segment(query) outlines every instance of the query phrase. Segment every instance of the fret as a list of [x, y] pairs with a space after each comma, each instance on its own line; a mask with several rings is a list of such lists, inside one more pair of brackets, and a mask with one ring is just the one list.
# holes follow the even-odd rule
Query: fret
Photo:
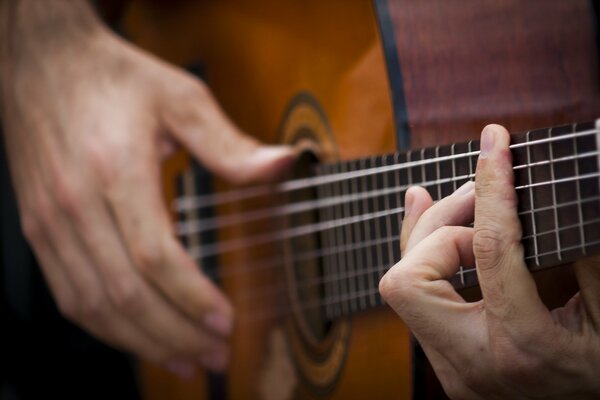
[[[426, 165], [432, 165], [430, 164], [425, 164], [421, 163], [420, 172], [421, 173], [420, 177], [418, 181], [419, 182], [421, 183], [426, 181]], [[422, 150], [421, 148], [419, 160], [425, 160], [425, 153], [426, 149], [424, 147]]]
[[[384, 274], [393, 264], [400, 260], [399, 249], [399, 243], [395, 240], [391, 239], [388, 241], [389, 259], [388, 265], [385, 268]], [[388, 237], [392, 238], [398, 235], [398, 220], [401, 216], [401, 214], [397, 214], [395, 215], [391, 214], [387, 216], [387, 221], [389, 222], [388, 229]], [[387, 209], [397, 209], [401, 207], [400, 191], [398, 190], [386, 197], [387, 202], [386, 205]], [[395, 183], [397, 175], [394, 170], [386, 174], [386, 186], [389, 188], [399, 188], [399, 185], [395, 186]], [[386, 157], [386, 165], [397, 165], [398, 155], [390, 155]]]
[[[457, 178], [456, 159], [452, 159], [451, 164], [452, 162], [452, 177]], [[450, 153], [453, 157], [456, 154], [455, 151], [456, 144], [452, 144], [450, 147]], [[457, 189], [457, 179], [453, 179], [453, 188], [452, 192], [455, 192]], [[461, 268], [461, 273], [462, 271], [462, 266]]]
[[[534, 259], [537, 266], [539, 266], [539, 252], [537, 246], [538, 244], [536, 232], [535, 219], [534, 213], [531, 213], [531, 227], [533, 234], [533, 245]], [[529, 194], [529, 198], [532, 209], [534, 209], [535, 205], [533, 193], [533, 189], [531, 186], [528, 190]], [[531, 146], [527, 146], [527, 165], [531, 165]], [[530, 167], [527, 167], [528, 178], [529, 183], [533, 183], [532, 176], [532, 172]], [[530, 143], [530, 130], [526, 134], [526, 141]]]
[[[370, 221], [372, 235], [374, 232], [374, 238], [378, 243], [374, 245], [373, 264], [379, 266], [383, 263], [383, 257], [382, 244], [380, 240], [382, 238], [381, 225], [381, 218], [375, 218]], [[370, 207], [371, 205], [370, 211], [374, 212], [381, 211], [380, 207], [381, 195], [376, 198], [369, 199]], [[370, 180], [370, 185], [369, 190], [374, 190], [379, 188], [378, 181], [382, 174], [377, 174], [377, 176]], [[374, 284], [373, 288], [377, 288], [380, 278], [378, 268], [373, 271], [374, 276], [373, 278]], [[379, 158], [375, 157], [371, 157], [371, 166], [380, 167], [379, 162]], [[381, 297], [377, 294], [375, 296], [378, 303], [381, 301]]]
[[[580, 239], [581, 250], [584, 256], [586, 254], [586, 249], [585, 245], [586, 241], [583, 226], [583, 221], [582, 209], [580, 205], [577, 209], [577, 214], [580, 225], [579, 233]], [[575, 183], [575, 189], [576, 197], [578, 202], [581, 203], [582, 200], [580, 190], [579, 183]], [[577, 160], [573, 160], [573, 163], [575, 176], [579, 176], [578, 164]], [[574, 154], [578, 154], [577, 142], [574, 137], [572, 140], [572, 145], [574, 149]], [[573, 125], [573, 132], [577, 131], [575, 125]]]
[[[579, 180], [579, 188], [582, 199], [591, 198], [597, 196], [600, 191], [598, 177], [593, 177], [585, 178]], [[590, 245], [590, 243], [596, 243], [600, 238], [600, 230], [598, 226], [590, 225], [584, 225], [584, 234], [586, 242], [585, 251], [588, 253], [594, 253], [598, 248], [598, 244]], [[577, 158], [579, 176], [583, 176], [587, 174], [593, 174], [598, 172], [598, 157], [590, 157], [586, 158]], [[600, 207], [596, 204], [592, 202], [583, 202], [581, 205], [582, 216], [584, 221], [594, 220], [600, 216]], [[597, 135], [588, 135], [575, 138], [578, 150], [587, 149], [591, 149], [598, 150]], [[583, 127], [578, 126], [579, 130]]]
[[[348, 298], [348, 293], [347, 282], [345, 278], [346, 274], [346, 264], [344, 259], [345, 253], [343, 252], [336, 251], [334, 273], [334, 283], [341, 298]], [[344, 242], [343, 240], [342, 231], [343, 227], [337, 227], [333, 229], [334, 241], [334, 247], [342, 246]], [[333, 196], [335, 198], [341, 196], [341, 181], [337, 181], [332, 184]], [[336, 303], [341, 314], [348, 314], [348, 303], [345, 301], [341, 301]], [[334, 206], [333, 209], [334, 220], [340, 220], [344, 217], [339, 206]], [[341, 172], [341, 166], [344, 164], [338, 163], [334, 165], [332, 172], [337, 173]]]
[[[555, 196], [554, 191], [556, 184], [554, 183], [536, 186], [531, 188], [533, 199], [534, 233], [555, 231], [558, 227], [555, 223], [555, 216], [557, 208], [553, 200]], [[534, 164], [530, 168], [533, 183], [550, 182], [555, 182], [552, 178], [553, 163], [550, 157], [550, 146], [551, 142], [542, 142], [528, 146], [530, 150], [530, 162]], [[557, 256], [558, 252], [550, 253], [553, 250], [557, 249], [559, 245], [555, 240], [558, 235], [537, 235], [536, 239], [535, 237], [538, 267], [549, 263], [555, 263], [560, 260]], [[529, 132], [529, 140], [535, 142], [542, 141], [550, 138], [550, 131], [547, 129], [542, 129]], [[547, 254], [544, 259], [538, 254]], [[546, 163], [542, 163], [542, 161], [550, 161]]]
[[[406, 187], [427, 182], [426, 188], [435, 200], [446, 197], [475, 175], [478, 154], [453, 158], [457, 155], [479, 152], [479, 142], [472, 141], [445, 146], [438, 146], [384, 156], [368, 158], [329, 167], [333, 172], [344, 173], [357, 170], [370, 170], [374, 172], [331, 184], [322, 184], [319, 195], [324, 198], [379, 193], [373, 196], [369, 195], [323, 207], [321, 221], [332, 221], [373, 213], [378, 216], [334, 228], [321, 239], [330, 243], [326, 248], [342, 246], [341, 254], [328, 259], [324, 264], [324, 273], [334, 284], [324, 284], [325, 297], [331, 299], [327, 314], [342, 315], [378, 305], [382, 301], [377, 292], [378, 282], [383, 273], [400, 258], [399, 237], [404, 212], [386, 214], [385, 210], [397, 210], [404, 204]], [[517, 188], [518, 212], [523, 234], [524, 255], [527, 265], [534, 270], [574, 260], [585, 254], [600, 252], [600, 188], [597, 135], [588, 132], [590, 125], [571, 125], [532, 131], [511, 137], [515, 182]], [[463, 288], [477, 284], [476, 268], [460, 266], [450, 281], [456, 288]], [[406, 164], [412, 165], [401, 168], [380, 168]], [[571, 136], [584, 130], [583, 135]]]
[[[323, 274], [325, 278], [324, 293], [324, 298], [331, 298], [336, 296], [333, 283], [330, 278], [333, 276], [333, 271], [332, 267], [333, 255], [325, 253], [328, 255], [323, 256], [322, 260], [323, 264]], [[331, 239], [331, 230], [325, 230], [321, 232], [321, 240], [322, 244], [325, 249], [330, 249], [334, 246]], [[319, 219], [322, 222], [331, 220], [331, 207], [324, 207], [318, 209]], [[317, 187], [317, 193], [320, 198], [325, 199], [330, 198], [329, 185], [321, 185]], [[325, 313], [329, 318], [333, 318], [335, 315], [335, 310], [332, 303], [326, 303]], [[329, 174], [329, 164], [324, 164], [321, 171], [325, 175]]]
[[[438, 183], [436, 183], [437, 193], [437, 199], [439, 200], [443, 198], [441, 189], [441, 185], [439, 182], [440, 178], [440, 161], [435, 161], [436, 175], [436, 180]], [[439, 160], [439, 151], [440, 147], [439, 145], [435, 147], [435, 158]]]
[[[367, 273], [367, 281], [365, 282], [368, 290], [364, 291], [369, 293], [369, 306], [376, 306], [377, 304], [375, 294], [372, 290], [375, 286], [374, 278], [372, 273]], [[368, 271], [372, 271], [374, 259], [372, 256], [371, 246], [369, 246], [364, 248], [365, 264]], [[368, 220], [362, 223], [364, 229], [363, 232], [364, 235], [363, 240], [371, 240], [371, 231]], [[361, 213], [365, 213], [370, 211], [368, 203], [368, 199], [363, 199], [361, 203], [362, 207]], [[370, 190], [369, 187], [367, 177], [363, 176], [361, 179], [361, 184], [364, 191]], [[371, 167], [370, 163], [368, 159], [361, 159], [361, 169]]]
[[[439, 169], [438, 179], [446, 182], [438, 184], [441, 192], [439, 197], [441, 198], [445, 197], [453, 193], [456, 187], [456, 181], [455, 160], [454, 159], [450, 160], [444, 160], [438, 162], [438, 171]], [[439, 148], [437, 152], [439, 157], [444, 158], [453, 155], [454, 146], [444, 146]]]
[[[437, 179], [436, 174], [437, 169], [436, 166], [437, 162], [430, 162], [428, 163], [421, 163], [422, 167], [421, 168], [422, 175], [420, 183], [424, 183], [427, 182], [427, 185], [423, 186], [428, 192], [434, 201], [438, 198], [436, 179]], [[435, 159], [435, 148], [425, 148], [420, 151], [421, 160]]]
[[[471, 157], [461, 157], [453, 160], [453, 176], [458, 177], [464, 177], [459, 180], [455, 180], [453, 189], [455, 190], [470, 179], [468, 177], [471, 173], [471, 168], [470, 163]], [[460, 143], [452, 146], [454, 154], [464, 154], [469, 152], [469, 147], [468, 143]]]
[[[348, 292], [353, 295], [358, 291], [357, 290], [356, 279], [356, 270], [351, 252], [345, 251], [347, 252], [342, 252], [344, 255], [346, 268], [348, 272]], [[353, 244], [351, 233], [351, 226], [346, 224], [343, 228], [343, 234], [344, 238], [342, 241], [344, 245]], [[349, 302], [350, 309], [352, 312], [358, 310], [358, 299], [354, 296], [352, 297]], [[347, 195], [351, 193], [348, 181], [344, 180], [342, 183], [341, 191], [343, 195]], [[344, 217], [348, 217], [352, 216], [349, 203], [345, 202], [342, 208]], [[349, 171], [349, 163], [343, 163], [339, 172], [345, 172]]]
[[[392, 247], [394, 243], [390, 240], [384, 243], [387, 250], [384, 254], [384, 263], [381, 265], [381, 269], [379, 275], [379, 281], [381, 278], [394, 261], [394, 257]], [[389, 214], [385, 216], [385, 222], [382, 234], [384, 238], [392, 236], [392, 215]], [[392, 208], [392, 203], [395, 196], [386, 195], [384, 198], [384, 207], [387, 211]], [[384, 175], [383, 188], [385, 189], [390, 187], [390, 173], [385, 173]], [[391, 165], [392, 157], [381, 156], [381, 165]], [[385, 301], [381, 298], [382, 303]]]
[[[405, 184], [409, 183], [409, 174], [406, 168], [400, 170], [396, 170], [395, 176], [395, 186], [398, 188]], [[406, 213], [403, 210], [394, 220], [394, 234], [399, 237], [403, 219]], [[394, 163], [397, 165], [404, 162], [408, 162], [409, 158], [410, 152], [399, 154], [394, 154]], [[397, 207], [402, 206], [404, 209], [406, 189], [397, 192]], [[395, 255], [395, 260], [400, 260], [401, 255], [399, 239], [394, 247]]]
[[[559, 260], [562, 260], [561, 247], [561, 242], [559, 232], [558, 211], [556, 189], [556, 185], [554, 184], [552, 186], [552, 199], [554, 207], [553, 210], [555, 233], [556, 244], [558, 251], [557, 253]], [[553, 150], [553, 143], [549, 141], [548, 145], [550, 166], [550, 173], [551, 179], [554, 183], [556, 180], [555, 175], [555, 170]], [[549, 137], [553, 136], [552, 128], [549, 131]]]
[[[353, 235], [351, 243], [361, 243], [365, 240], [361, 237], [359, 224], [352, 224], [353, 229], [352, 230]], [[360, 250], [355, 248], [353, 252], [354, 254], [354, 259], [357, 260], [358, 265], [366, 265], [365, 263], [364, 250], [361, 248]], [[358, 290], [360, 294], [365, 292], [365, 282], [362, 276], [358, 276], [357, 278]], [[358, 201], [352, 201], [352, 215], [360, 215], [361, 211], [359, 209], [360, 205]], [[355, 178], [351, 180], [351, 189], [352, 193], [361, 193], [358, 189], [358, 179]], [[367, 306], [365, 295], [358, 296], [360, 310], [361, 309], [365, 309]], [[354, 161], [352, 164], [352, 170], [358, 170], [362, 167], [359, 161]]]

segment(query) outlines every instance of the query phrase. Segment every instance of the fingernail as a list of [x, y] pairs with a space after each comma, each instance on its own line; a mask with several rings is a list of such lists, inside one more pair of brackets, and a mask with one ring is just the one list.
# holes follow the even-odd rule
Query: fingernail
[[208, 369], [215, 372], [220, 372], [224, 371], [227, 367], [229, 363], [229, 358], [227, 352], [216, 352], [214, 353], [206, 354], [200, 357], [200, 362], [203, 366]]
[[209, 313], [204, 317], [204, 321], [207, 326], [216, 333], [225, 336], [230, 336], [232, 332], [233, 328], [233, 323], [231, 318], [219, 313]]
[[408, 216], [411, 211], [414, 201], [414, 196], [410, 190], [410, 189], [406, 192], [405, 197], [405, 206], [404, 204], [405, 217]]
[[293, 149], [287, 146], [263, 146], [256, 150], [252, 156], [252, 162], [259, 164], [268, 164], [277, 160], [282, 160], [286, 162], [289, 160], [294, 158], [294, 153]]
[[172, 373], [178, 376], [183, 379], [189, 380], [193, 378], [196, 372], [196, 368], [190, 363], [183, 361], [177, 360], [166, 363], [166, 368]]
[[493, 150], [495, 142], [495, 133], [493, 129], [489, 127], [487, 127], [483, 130], [480, 145], [480, 158], [487, 158], [490, 152]]
[[461, 196], [469, 194], [474, 191], [474, 182], [472, 181], [468, 181], [461, 186], [454, 192], [454, 196], [455, 195]]

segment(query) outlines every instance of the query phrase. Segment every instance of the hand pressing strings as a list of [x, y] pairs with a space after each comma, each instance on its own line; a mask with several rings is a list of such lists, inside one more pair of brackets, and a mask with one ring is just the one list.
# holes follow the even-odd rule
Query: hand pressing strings
[[[483, 130], [475, 184], [468, 183], [452, 195], [434, 205], [426, 191], [420, 188], [411, 188], [406, 197], [407, 214], [404, 219], [401, 240], [403, 258], [380, 281], [380, 291], [388, 303], [407, 324], [421, 344], [448, 395], [457, 399], [591, 399], [600, 397], [600, 381], [597, 374], [600, 369], [600, 270], [598, 260], [588, 260], [575, 265], [580, 291], [564, 307], [550, 311], [541, 301], [533, 279], [524, 262], [521, 241], [521, 228], [517, 213], [508, 131], [499, 126], [491, 125]], [[476, 266], [483, 297], [480, 302], [466, 303], [447, 280], [462, 266]], [[474, 207], [474, 228], [466, 227], [473, 215]]]

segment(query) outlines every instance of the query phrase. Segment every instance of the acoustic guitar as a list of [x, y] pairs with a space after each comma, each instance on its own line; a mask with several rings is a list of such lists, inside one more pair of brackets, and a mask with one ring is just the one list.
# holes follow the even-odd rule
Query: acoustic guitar
[[[556, 267], [596, 253], [600, 248], [599, 126], [594, 121], [600, 114], [600, 92], [596, 2], [587, 0], [470, 1], [446, 0], [288, 0], [152, 1], [133, 0], [124, 11], [121, 27], [127, 38], [164, 59], [199, 73], [237, 125], [266, 142], [295, 143], [305, 149], [289, 177], [277, 184], [235, 189], [212, 177], [183, 153], [166, 163], [164, 171], [165, 192], [173, 211], [177, 233], [205, 273], [221, 285], [236, 307], [237, 323], [232, 340], [232, 364], [225, 375], [201, 375], [186, 382], [152, 365], [142, 364], [140, 370], [146, 399], [258, 398], [265, 399], [320, 398], [440, 398], [443, 394], [419, 348], [402, 322], [383, 302], [377, 291], [379, 279], [401, 257], [398, 240], [403, 214], [403, 196], [409, 185], [423, 185], [437, 201], [474, 176], [479, 134], [484, 125], [495, 121], [515, 133], [512, 146], [526, 261], [533, 271], [543, 297], [550, 307], [563, 303], [578, 289], [570, 266]], [[468, 299], [478, 298], [476, 270], [462, 267], [451, 282]]]

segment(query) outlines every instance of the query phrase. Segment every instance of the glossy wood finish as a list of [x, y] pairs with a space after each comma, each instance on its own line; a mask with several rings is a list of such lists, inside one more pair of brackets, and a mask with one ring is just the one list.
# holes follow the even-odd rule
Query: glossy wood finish
[[[125, 32], [134, 42], [165, 59], [183, 66], [202, 62], [206, 80], [229, 115], [245, 130], [270, 143], [281, 139], [278, 128], [289, 100], [300, 91], [308, 91], [317, 99], [327, 114], [341, 160], [388, 152], [395, 149], [391, 106], [386, 70], [371, 3], [365, 0], [345, 1], [292, 0], [285, 2], [230, 0], [198, 2], [170, 2], [134, 0], [126, 11]], [[592, 18], [588, 1], [481, 1], [467, 6], [459, 0], [389, 0], [406, 96], [406, 104], [414, 147], [451, 143], [476, 138], [484, 124], [497, 121], [514, 131], [598, 117], [599, 92], [598, 63]], [[349, 353], [337, 386], [329, 395], [340, 398], [410, 398], [409, 336], [403, 324], [387, 309], [378, 309], [352, 317]], [[251, 332], [236, 332], [233, 339], [234, 361], [229, 373], [228, 391], [232, 398], [259, 398], [258, 380], [264, 364], [272, 325], [264, 325]], [[205, 386], [201, 378], [188, 384], [155, 368], [143, 366], [147, 398], [202, 398]], [[549, 304], [559, 304], [577, 288], [570, 269], [560, 269], [537, 276]], [[298, 384], [292, 394], [299, 398], [315, 397], [309, 387]], [[234, 290], [250, 283], [241, 281], [226, 289]]]
[[[136, 43], [167, 60], [183, 66], [200, 63], [204, 66], [205, 78], [225, 110], [240, 127], [267, 142], [276, 142], [281, 139], [278, 129], [288, 102], [299, 92], [308, 92], [317, 99], [327, 115], [340, 159], [347, 159], [393, 151], [395, 145], [386, 72], [371, 1], [297, 1], [286, 2], [254, 1], [186, 2], [133, 2], [127, 11], [125, 24], [127, 35]], [[403, 324], [386, 308], [352, 318], [349, 350], [340, 379], [330, 395], [337, 398], [386, 397], [391, 391], [400, 398], [408, 398], [410, 393], [410, 364], [409, 335]], [[228, 394], [233, 398], [252, 398], [261, 396], [259, 384], [269, 351], [269, 334], [272, 326], [255, 326], [252, 332], [236, 332], [232, 341], [234, 356], [228, 376]], [[147, 398], [202, 398], [203, 384], [198, 381], [186, 383], [154, 367], [146, 365], [141, 369]], [[310, 398], [316, 395], [309, 387], [298, 383], [294, 389], [294, 398]], [[238, 282], [239, 287], [252, 283]]]

